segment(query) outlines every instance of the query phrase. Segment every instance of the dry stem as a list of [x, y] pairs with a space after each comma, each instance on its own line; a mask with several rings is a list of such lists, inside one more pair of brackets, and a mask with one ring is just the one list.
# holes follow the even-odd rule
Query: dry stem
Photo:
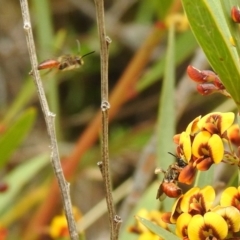
[[25, 31], [27, 43], [32, 69], [31, 73], [32, 73], [37, 90], [38, 95], [41, 106], [44, 116], [47, 128], [51, 143], [51, 161], [60, 189], [62, 196], [64, 209], [68, 224], [70, 236], [72, 240], [77, 240], [79, 239], [75, 223], [72, 212], [72, 208], [69, 191], [70, 190], [69, 183], [65, 179], [61, 165], [59, 155], [54, 122], [55, 115], [49, 109], [41, 79], [37, 67], [38, 66], [35, 48], [30, 19], [28, 4], [27, 0], [20, 0], [21, 7], [23, 20], [23, 27]]
[[97, 21], [99, 35], [100, 41], [100, 46], [101, 68], [101, 95], [102, 101], [101, 105], [102, 115], [102, 161], [99, 165], [103, 178], [105, 184], [106, 196], [106, 200], [108, 209], [110, 226], [110, 240], [118, 240], [119, 229], [122, 221], [120, 217], [116, 215], [116, 212], [114, 206], [112, 194], [112, 190], [110, 174], [109, 165], [109, 159], [108, 136], [108, 120], [109, 116], [108, 112], [110, 108], [110, 105], [108, 101], [108, 47], [111, 42], [110, 38], [106, 36], [105, 28], [104, 15], [104, 0], [95, 0]]

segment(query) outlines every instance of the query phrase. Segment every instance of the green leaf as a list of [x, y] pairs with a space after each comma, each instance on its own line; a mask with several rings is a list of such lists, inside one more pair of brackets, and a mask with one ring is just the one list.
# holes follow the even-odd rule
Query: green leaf
[[43, 154], [41, 155], [36, 157], [22, 164], [17, 168], [8, 174], [3, 180], [3, 182], [7, 184], [9, 187], [7, 191], [2, 193], [1, 192], [0, 211], [0, 216], [12, 203], [16, 197], [17, 194], [21, 191], [22, 187], [34, 177], [39, 170], [48, 164], [49, 160], [49, 155], [47, 154]]
[[225, 18], [226, 20], [230, 31], [232, 36], [235, 43], [236, 49], [238, 53], [239, 57], [240, 55], [240, 29], [238, 24], [234, 22], [233, 21], [229, 16], [230, 13], [233, 6], [238, 6], [239, 4], [239, 0], [230, 0], [228, 1], [224, 0], [220, 0], [224, 12]]
[[168, 151], [172, 151], [174, 148], [173, 139], [172, 139], [175, 132], [175, 120], [174, 99], [172, 96], [174, 95], [175, 75], [175, 57], [174, 52], [175, 54], [174, 47], [175, 47], [174, 42], [174, 26], [172, 25], [169, 31], [169, 35], [167, 53], [165, 67], [163, 83], [162, 90], [160, 98], [159, 110], [157, 131], [158, 135], [158, 144], [157, 148], [158, 160], [157, 165], [166, 170], [169, 165], [170, 165], [172, 157], [168, 153]]
[[181, 239], [172, 233], [163, 228], [160, 227], [153, 223], [152, 222], [140, 217], [137, 217], [138, 220], [146, 227], [154, 233], [160, 237], [164, 239], [178, 240]]
[[[172, 162], [173, 158], [167, 152], [174, 150], [173, 136], [175, 133], [175, 108], [174, 99], [175, 73], [175, 29], [173, 23], [170, 27], [169, 32], [167, 52], [165, 66], [163, 84], [160, 99], [158, 118], [157, 129], [157, 166], [163, 168], [161, 169], [166, 170]], [[163, 210], [170, 209], [174, 201], [171, 200], [162, 202], [164, 205]], [[163, 178], [163, 174], [158, 175], [160, 182]]]
[[9, 159], [9, 158], [23, 140], [27, 134], [28, 134], [35, 121], [36, 115], [36, 110], [32, 108], [24, 112], [14, 124], [0, 137], [0, 147], [1, 145], [0, 152], [0, 169]]
[[[183, 5], [188, 18], [192, 30], [198, 42], [202, 48], [205, 53], [207, 58], [213, 69], [219, 76], [227, 90], [231, 95], [240, 110], [240, 78], [239, 57], [236, 48], [231, 44], [231, 40], [232, 36], [228, 26], [228, 23], [220, 2], [221, 1], [209, 0], [182, 0]], [[228, 17], [230, 18], [230, 12]]]

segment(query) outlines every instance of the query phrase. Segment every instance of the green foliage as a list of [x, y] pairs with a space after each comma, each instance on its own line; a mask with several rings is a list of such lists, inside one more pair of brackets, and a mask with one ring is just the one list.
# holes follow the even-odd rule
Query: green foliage
[[[229, 25], [230, 9], [225, 9], [226, 5], [221, 5], [221, 1], [207, 0], [203, 1], [195, 0], [182, 0], [183, 5], [193, 32], [198, 42], [202, 48], [207, 57], [209, 62], [214, 70], [219, 76], [225, 87], [232, 97], [239, 109], [240, 109], [240, 79], [239, 56], [236, 48], [232, 45], [231, 40], [232, 38], [237, 39], [233, 32], [234, 31], [230, 32]], [[227, 12], [227, 15], [223, 14]], [[237, 25], [234, 26], [237, 28]]]
[[7, 175], [3, 180], [8, 186], [8, 190], [6, 192], [2, 193], [1, 192], [0, 211], [0, 215], [8, 210], [13, 203], [17, 198], [17, 196], [21, 191], [24, 185], [30, 182], [33, 177], [48, 163], [49, 163], [49, 158], [48, 154], [43, 154], [28, 160], [17, 168]]
[[36, 110], [32, 108], [27, 110], [15, 121], [15, 122], [6, 132], [1, 135], [0, 140], [0, 147], [1, 145], [0, 152], [0, 168], [4, 166], [9, 159], [11, 155], [16, 149], [20, 144], [29, 132], [35, 121], [36, 117]]
[[178, 240], [181, 238], [179, 238], [174, 234], [162, 228], [161, 228], [153, 223], [152, 222], [140, 217], [136, 218], [145, 226], [149, 229], [154, 233], [160, 237], [162, 237], [164, 239]]
[[174, 147], [172, 138], [175, 132], [175, 122], [174, 99], [172, 96], [174, 95], [175, 75], [175, 57], [174, 53], [175, 45], [175, 32], [174, 25], [172, 25], [169, 32], [168, 45], [166, 56], [166, 60], [165, 64], [164, 75], [162, 91], [160, 97], [157, 129], [158, 137], [157, 160], [158, 158], [157, 164], [163, 168], [163, 169], [167, 169], [171, 161], [168, 160], [173, 158], [168, 154], [168, 151], [172, 151], [173, 147]]

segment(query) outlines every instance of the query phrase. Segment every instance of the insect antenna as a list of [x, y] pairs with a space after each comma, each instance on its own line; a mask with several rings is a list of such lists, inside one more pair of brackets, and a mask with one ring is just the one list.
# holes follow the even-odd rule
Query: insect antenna
[[170, 152], [167, 153], [175, 157], [176, 158], [178, 158], [176, 155]]
[[93, 52], [90, 52], [82, 56], [81, 55], [81, 59], [86, 56], [91, 54], [95, 52], [96, 51], [91, 51]]

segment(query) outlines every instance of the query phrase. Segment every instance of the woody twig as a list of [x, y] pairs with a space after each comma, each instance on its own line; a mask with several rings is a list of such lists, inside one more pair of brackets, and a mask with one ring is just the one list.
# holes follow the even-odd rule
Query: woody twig
[[108, 122], [110, 105], [108, 101], [108, 54], [109, 44], [111, 43], [111, 39], [107, 36], [105, 31], [104, 14], [104, 0], [95, 0], [97, 22], [100, 41], [100, 47], [101, 69], [101, 95], [102, 101], [101, 99], [102, 121], [102, 139], [101, 143], [102, 153], [102, 161], [98, 165], [101, 171], [105, 185], [106, 195], [106, 200], [108, 209], [110, 226], [110, 240], [117, 240], [120, 226], [122, 221], [120, 217], [116, 215], [116, 212], [114, 206], [112, 194], [112, 190], [110, 174], [109, 165], [109, 160], [108, 137]]
[[54, 120], [56, 115], [50, 111], [46, 98], [40, 75], [37, 69], [38, 65], [35, 47], [32, 30], [29, 12], [28, 4], [27, 0], [20, 0], [21, 9], [22, 13], [23, 21], [23, 27], [25, 31], [27, 44], [28, 49], [32, 68], [31, 75], [33, 76], [42, 110], [45, 120], [51, 144], [51, 161], [58, 183], [61, 192], [65, 214], [67, 219], [70, 236], [72, 240], [77, 240], [79, 239], [74, 219], [72, 212], [72, 208], [69, 191], [70, 189], [70, 185], [65, 179], [61, 165], [60, 160], [57, 142], [55, 130], [55, 125]]

